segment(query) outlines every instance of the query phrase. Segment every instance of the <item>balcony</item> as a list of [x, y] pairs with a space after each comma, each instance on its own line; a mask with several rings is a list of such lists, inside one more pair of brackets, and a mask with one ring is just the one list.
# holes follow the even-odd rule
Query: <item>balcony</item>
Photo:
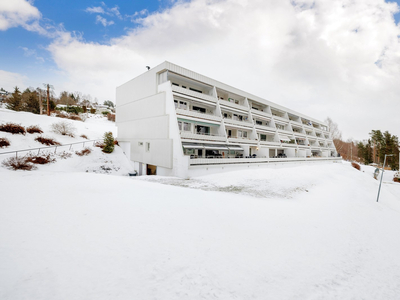
[[220, 105], [233, 108], [245, 111], [247, 112], [248, 111], [248, 107], [230, 102], [226, 100], [220, 100]]
[[266, 117], [269, 119], [273, 116], [271, 115], [273, 114], [266, 112], [254, 109], [251, 109], [251, 113], [257, 115], [261, 116]]
[[210, 159], [204, 158], [197, 158], [189, 159], [190, 166], [195, 165], [205, 165], [226, 164], [257, 163], [274, 163], [278, 162], [299, 161], [339, 161], [342, 159], [339, 157], [296, 157], [276, 158], [258, 157], [253, 158], [208, 158]]
[[306, 134], [305, 133], [293, 131], [293, 134], [296, 136], [302, 137], [306, 137]]
[[278, 121], [281, 121], [285, 123], [289, 123], [289, 120], [283, 117], [275, 115], [273, 115], [273, 118]]
[[276, 131], [276, 129], [272, 127], [263, 125], [255, 125], [255, 128], [261, 130], [267, 131], [273, 133], [277, 132]]
[[281, 144], [280, 142], [272, 141], [260, 141], [260, 145], [273, 146], [280, 146]]
[[215, 121], [220, 122], [222, 118], [218, 116], [208, 114], [190, 110], [180, 109], [176, 109], [176, 113], [179, 115], [189, 116], [194, 117], [201, 119]]
[[232, 119], [224, 118], [224, 122], [228, 124], [238, 125], [252, 128], [253, 127], [253, 123], [251, 123], [247, 121], [234, 120]]
[[228, 137], [228, 142], [236, 143], [253, 144], [258, 144], [258, 141], [257, 140], [253, 140], [245, 138], [232, 137]]
[[213, 141], [226, 141], [226, 136], [207, 134], [198, 134], [190, 132], [182, 131], [180, 133], [182, 139], [202, 140]]
[[281, 145], [283, 147], [297, 148], [297, 144], [293, 143], [288, 143], [282, 142]]
[[205, 94], [189, 90], [178, 86], [172, 85], [172, 91], [176, 93], [181, 94], [208, 101], [214, 103], [218, 102], [217, 101], [215, 97]]
[[279, 133], [287, 134], [292, 135], [293, 133], [293, 131], [286, 130], [282, 129], [277, 129]]

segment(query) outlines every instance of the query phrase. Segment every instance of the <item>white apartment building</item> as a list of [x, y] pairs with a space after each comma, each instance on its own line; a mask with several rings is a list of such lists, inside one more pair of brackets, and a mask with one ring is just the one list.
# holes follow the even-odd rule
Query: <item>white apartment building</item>
[[139, 174], [153, 174], [186, 178], [204, 174], [249, 168], [275, 166], [279, 164], [314, 162], [335, 162], [339, 160], [328, 128], [326, 124], [313, 118], [292, 110], [176, 65], [169, 62], [165, 62], [118, 87], [116, 97], [116, 122], [118, 130], [118, 140], [126, 155], [130, 158]]

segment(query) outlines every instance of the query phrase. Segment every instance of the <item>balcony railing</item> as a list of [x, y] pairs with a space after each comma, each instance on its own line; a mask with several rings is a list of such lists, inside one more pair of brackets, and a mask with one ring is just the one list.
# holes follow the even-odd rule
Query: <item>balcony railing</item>
[[188, 139], [208, 140], [211, 141], [226, 141], [226, 136], [207, 134], [194, 133], [190, 132], [182, 131], [180, 132], [181, 138]]
[[293, 131], [293, 133], [295, 136], [299, 136], [304, 137], [307, 135], [305, 133]]
[[248, 111], [248, 107], [241, 105], [231, 102], [230, 102], [226, 100], [220, 100], [220, 105], [221, 105], [234, 108], [246, 111]]
[[310, 161], [338, 161], [342, 159], [339, 157], [286, 157], [276, 158], [258, 157], [253, 158], [197, 158], [189, 159], [189, 165], [205, 165], [226, 164], [230, 164], [253, 163], [272, 163], [280, 162], [303, 161], [305, 162]]
[[258, 142], [257, 140], [253, 140], [246, 138], [232, 137], [228, 137], [228, 141], [231, 142], [241, 143], [250, 144], [257, 144]]
[[281, 144], [280, 142], [272, 141], [260, 141], [260, 145], [275, 146], [280, 146]]
[[212, 96], [205, 94], [189, 90], [190, 89], [187, 89], [173, 85], [172, 86], [172, 91], [181, 94], [186, 95], [197, 98], [201, 99], [215, 103], [217, 102], [216, 98]]
[[224, 118], [224, 122], [230, 124], [239, 125], [249, 127], [253, 127], [253, 123], [251, 123], [248, 121], [233, 120], [233, 119]]
[[274, 132], [276, 131], [276, 129], [272, 127], [263, 125], [257, 125], [256, 123], [255, 128], [258, 129], [267, 131]]
[[221, 122], [221, 117], [213, 115], [208, 114], [206, 113], [202, 113], [197, 111], [181, 109], [177, 108], [179, 109], [176, 109], [176, 113], [180, 115], [190, 116], [193, 117], [197, 117], [197, 118], [209, 120]]
[[251, 113], [253, 114], [262, 116], [270, 118], [272, 117], [272, 114], [267, 112], [262, 111], [254, 109], [251, 109]]
[[283, 133], [292, 135], [293, 133], [293, 131], [286, 130], [282, 129], [278, 129], [279, 134], [280, 133]]
[[283, 117], [275, 115], [273, 115], [273, 117], [275, 120], [279, 120], [285, 122], [285, 123], [289, 123], [289, 119], [287, 119]]

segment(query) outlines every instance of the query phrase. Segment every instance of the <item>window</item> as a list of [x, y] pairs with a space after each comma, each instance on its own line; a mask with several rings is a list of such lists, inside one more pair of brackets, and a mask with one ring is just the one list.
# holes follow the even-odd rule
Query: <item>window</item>
[[192, 91], [194, 91], [200, 93], [204, 93], [202, 91], [192, 88], [188, 88]]
[[243, 137], [246, 138], [247, 138], [248, 134], [247, 136], [248, 133], [245, 131], [243, 131]]
[[201, 107], [193, 106], [193, 111], [196, 111], [202, 113], [206, 113], [206, 109]]
[[182, 130], [182, 122], [180, 121], [178, 121], [178, 127], [181, 132]]
[[186, 89], [186, 86], [181, 85], [183, 86], [181, 87]]
[[198, 134], [202, 134], [209, 135], [210, 133], [210, 128], [205, 126], [199, 125], [196, 126], [196, 131]]
[[262, 122], [258, 120], [256, 120], [256, 124], [258, 125], [262, 125]]
[[284, 130], [285, 128], [283, 125], [277, 124], [276, 125], [277, 129]]
[[243, 131], [239, 130], [238, 129], [237, 136], [241, 138], [242, 136], [242, 132]]
[[183, 130], [186, 131], [191, 131], [191, 123], [183, 122]]
[[178, 108], [178, 101], [176, 100], [174, 100], [175, 109]]
[[260, 140], [262, 141], [266, 141], [267, 140], [267, 136], [264, 134], [260, 134]]
[[225, 112], [223, 115], [224, 118], [227, 118], [228, 116], [227, 112], [226, 114]]
[[187, 103], [183, 101], [180, 101], [179, 103], [179, 107], [182, 109], [187, 109]]
[[146, 152], [150, 152], [150, 143], [148, 142], [146, 142]]
[[179, 84], [172, 82], [172, 85], [177, 86], [179, 86]]
[[143, 142], [138, 142], [138, 146], [143, 146]]

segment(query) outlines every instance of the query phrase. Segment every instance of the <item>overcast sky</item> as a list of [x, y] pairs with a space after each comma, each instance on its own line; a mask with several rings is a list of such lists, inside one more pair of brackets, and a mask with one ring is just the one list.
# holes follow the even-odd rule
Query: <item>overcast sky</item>
[[388, 130], [400, 137], [400, 32], [398, 3], [381, 0], [202, 0], [183, 1], [161, 0], [125, 1], [101, 1], [0, 0], [0, 86], [11, 92], [16, 85], [23, 89], [29, 86], [40, 87], [45, 83], [53, 84], [57, 95], [64, 90], [90, 94], [101, 102], [108, 100], [115, 101], [115, 87], [146, 71], [145, 65], [154, 66], [166, 60], [323, 121], [329, 116], [338, 124], [345, 138], [366, 139], [372, 129]]

